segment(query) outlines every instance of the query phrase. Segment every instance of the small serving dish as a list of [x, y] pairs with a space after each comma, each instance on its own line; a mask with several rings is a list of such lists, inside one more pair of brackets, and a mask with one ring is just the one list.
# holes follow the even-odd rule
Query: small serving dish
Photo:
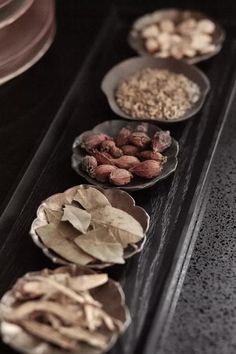
[[[111, 109], [118, 115], [129, 120], [138, 120], [149, 121], [153, 123], [157, 122], [168, 123], [166, 124], [172, 123], [181, 122], [190, 118], [200, 111], [205, 101], [207, 95], [210, 89], [210, 82], [204, 73], [194, 66], [190, 65], [183, 61], [169, 58], [169, 59], [146, 57], [135, 57], [124, 61], [113, 67], [105, 76], [100, 87], [106, 96]], [[181, 117], [174, 119], [164, 119], [159, 117], [151, 118], [135, 118], [125, 113], [118, 105], [115, 97], [115, 93], [119, 84], [127, 79], [139, 71], [146, 68], [166, 70], [178, 74], [183, 74], [188, 79], [198, 85], [200, 92], [200, 97]]]
[[[165, 22], [164, 26], [168, 28], [166, 33], [172, 32], [173, 29], [169, 28], [168, 24], [171, 23], [176, 26], [182, 21], [190, 20], [191, 21], [208, 21], [202, 24], [206, 27], [206, 34], [208, 35], [210, 30], [211, 41], [210, 46], [211, 44], [210, 50], [202, 53], [196, 50], [196, 53], [187, 53], [179, 58], [184, 60], [190, 64], [194, 64], [208, 59], [216, 55], [221, 50], [225, 37], [225, 32], [221, 25], [201, 12], [184, 10], [186, 11], [175, 9], [163, 9], [143, 16], [137, 19], [134, 23], [128, 37], [128, 43], [139, 55], [146, 56], [152, 56], [159, 57], [160, 53], [159, 49], [155, 52], [150, 51], [145, 47], [145, 43], [142, 34], [145, 28], [158, 24], [159, 25], [161, 21], [171, 21], [169, 22]], [[154, 37], [150, 36], [149, 38], [155, 38], [159, 39], [161, 32], [163, 38], [161, 38], [164, 42], [165, 47], [167, 39], [163, 35], [164, 31], [162, 32], [155, 31], [158, 33], [153, 33]], [[190, 21], [188, 30], [188, 22], [186, 27], [187, 37], [192, 30]], [[181, 37], [181, 33], [177, 33], [177, 40], [179, 40], [179, 34]], [[168, 57], [168, 53], [162, 53]], [[172, 48], [176, 44], [172, 43]]]
[[[106, 121], [94, 127], [93, 130], [84, 132], [76, 138], [73, 144], [72, 167], [76, 172], [90, 183], [103, 188], [122, 189], [128, 191], [135, 191], [140, 190], [151, 187], [158, 182], [166, 178], [174, 172], [177, 166], [178, 161], [177, 157], [179, 150], [179, 146], [177, 141], [172, 138], [171, 146], [163, 152], [163, 156], [167, 158], [167, 162], [163, 165], [163, 169], [159, 176], [149, 179], [138, 177], [133, 178], [129, 184], [121, 186], [115, 186], [108, 182], [100, 182], [95, 179], [90, 177], [81, 167], [81, 161], [86, 154], [85, 150], [81, 148], [81, 143], [83, 140], [83, 138], [92, 133], [103, 133], [108, 135], [114, 138], [122, 128], [127, 126], [125, 122], [121, 120], [109, 120], [111, 121]], [[157, 132], [162, 130], [155, 125], [149, 123], [145, 123], [147, 128], [147, 132], [151, 137]], [[130, 122], [128, 125], [131, 129], [135, 129], [141, 123], [134, 121], [136, 122]]]
[[[134, 244], [129, 244], [124, 250], [124, 254], [123, 256], [124, 260], [131, 257], [135, 254], [141, 251], [146, 240], [146, 234], [149, 227], [149, 216], [144, 209], [136, 205], [134, 199], [127, 193], [121, 190], [107, 189], [86, 185], [81, 185], [70, 188], [63, 193], [56, 194], [51, 196], [41, 203], [37, 211], [37, 217], [31, 225], [30, 234], [35, 244], [42, 249], [45, 255], [51, 259], [54, 263], [63, 264], [70, 264], [74, 262], [67, 260], [45, 245], [37, 233], [37, 229], [49, 224], [49, 222], [45, 213], [45, 208], [53, 211], [56, 213], [62, 211], [64, 206], [76, 204], [74, 198], [78, 189], [85, 190], [92, 187], [102, 193], [109, 202], [113, 208], [117, 208], [129, 214], [135, 221], [139, 223], [142, 230], [142, 238]], [[95, 260], [90, 263], [85, 265], [90, 268], [96, 269], [100, 269], [116, 264], [97, 260]], [[80, 265], [79, 258], [77, 264]]]
[[[1, 329], [2, 340], [8, 345], [21, 353], [30, 354], [67, 354], [70, 352], [77, 354], [100, 354], [106, 352], [113, 346], [120, 335], [124, 332], [131, 322], [129, 311], [125, 303], [125, 296], [121, 287], [118, 283], [109, 278], [106, 274], [99, 274], [89, 269], [83, 267], [69, 266], [57, 268], [53, 270], [45, 269], [40, 271], [27, 273], [22, 277], [18, 279], [16, 283], [2, 298], [0, 303]], [[87, 301], [93, 301], [95, 309], [102, 308], [102, 315], [110, 321], [115, 324], [113, 330], [108, 329], [107, 326], [102, 323], [92, 330], [88, 327], [90, 322], [94, 321], [93, 308], [90, 308], [90, 320], [87, 327], [83, 324], [88, 321], [88, 314], [85, 310], [82, 325], [79, 314], [83, 305], [79, 301], [84, 293], [79, 290], [82, 281], [83, 287], [89, 289], [84, 291], [88, 296]], [[9, 319], [9, 315], [14, 317], [17, 310], [21, 307], [26, 308], [28, 303], [28, 312], [16, 322], [13, 318]], [[70, 311], [70, 305], [74, 310], [74, 318], [72, 313], [70, 317], [63, 321], [63, 312]], [[40, 303], [45, 305], [41, 309], [41, 319], [40, 319], [34, 306], [38, 307]], [[37, 286], [43, 285], [39, 292], [39, 296], [36, 296]], [[65, 286], [65, 282], [70, 282], [70, 286]], [[55, 315], [55, 308], [57, 307], [58, 316]], [[71, 284], [77, 284], [77, 288], [73, 286], [71, 289]], [[105, 337], [105, 343], [99, 344]], [[25, 294], [22, 290], [27, 288], [28, 289]], [[56, 336], [59, 340], [51, 339]], [[66, 328], [64, 322], [68, 322]], [[43, 319], [49, 318], [46, 322]], [[73, 346], [73, 350], [68, 349]], [[43, 295], [45, 292], [45, 299]], [[63, 334], [60, 332], [64, 330]]]
[[10, 2], [12, 2], [12, 0], [0, 0], [0, 9], [4, 8], [5, 6], [9, 5]]
[[11, 0], [9, 1], [1, 1], [0, 4], [1, 11], [0, 12], [0, 29], [1, 29], [11, 24], [26, 13], [30, 8], [35, 0]]

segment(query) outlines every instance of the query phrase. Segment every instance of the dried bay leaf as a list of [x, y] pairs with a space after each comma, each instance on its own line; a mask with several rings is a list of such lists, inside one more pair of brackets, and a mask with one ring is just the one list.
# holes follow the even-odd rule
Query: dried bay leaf
[[110, 225], [107, 227], [107, 231], [110, 232], [119, 244], [120, 242], [123, 248], [127, 248], [128, 246], [128, 245], [132, 244], [132, 245], [140, 241], [144, 237], [141, 237], [135, 234], [128, 231], [126, 231], [117, 227], [115, 227]]
[[52, 223], [57, 224], [59, 223], [63, 215], [63, 212], [59, 210], [53, 210], [49, 208], [44, 207], [44, 212], [46, 216], [46, 218], [48, 222], [48, 223]]
[[107, 198], [106, 198], [104, 194], [95, 188], [91, 187], [87, 187], [89, 188], [82, 188], [78, 189], [76, 194], [74, 198], [75, 201], [79, 202], [82, 206], [82, 207], [88, 211], [90, 211], [94, 209], [100, 208], [111, 205]]
[[70, 205], [65, 205], [64, 209], [63, 207], [64, 213], [61, 220], [64, 221], [68, 221], [78, 230], [83, 233], [86, 233], [88, 228], [90, 224], [91, 218], [91, 214], [90, 214], [86, 211], [77, 207]]
[[[52, 224], [47, 224], [36, 229], [36, 232], [44, 244], [48, 247], [67, 260], [76, 264], [85, 265], [95, 260], [89, 255], [85, 253], [79, 248], [76, 245], [72, 240], [72, 239], [59, 228]], [[77, 233], [78, 236], [78, 230]]]
[[92, 223], [96, 226], [101, 225], [107, 228], [113, 235], [116, 239], [118, 241], [125, 247], [130, 243], [135, 243], [141, 240], [144, 236], [143, 229], [140, 223], [129, 214], [123, 210], [115, 208], [111, 206], [104, 206], [106, 207], [93, 210], [91, 211]]
[[112, 235], [108, 235], [106, 228], [102, 227], [90, 231], [83, 235], [78, 236], [74, 241], [81, 249], [90, 255], [99, 260], [105, 262], [122, 264], [124, 263], [123, 254], [123, 248], [121, 244], [116, 242]]
[[63, 233], [66, 238], [72, 240], [76, 237], [77, 237], [79, 233], [77, 229], [72, 226], [69, 222], [61, 221], [61, 219], [63, 215], [63, 211], [57, 211], [47, 208], [44, 209], [49, 224], [52, 224], [59, 229], [60, 229], [60, 232]]

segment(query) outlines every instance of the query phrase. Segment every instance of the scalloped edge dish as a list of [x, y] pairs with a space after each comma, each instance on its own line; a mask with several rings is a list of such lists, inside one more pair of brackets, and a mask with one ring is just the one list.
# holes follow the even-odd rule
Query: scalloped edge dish
[[[133, 57], [121, 62], [110, 69], [103, 79], [101, 84], [101, 88], [107, 99], [111, 109], [116, 114], [126, 119], [138, 121], [146, 121], [154, 124], [159, 122], [169, 124], [171, 124], [184, 121], [191, 118], [199, 112], [203, 105], [210, 88], [210, 82], [204, 73], [198, 68], [183, 61], [170, 58], [166, 59], [160, 58], [155, 58], [148, 56], [144, 57]], [[181, 118], [167, 120], [156, 117], [155, 119], [148, 118], [135, 118], [128, 115], [120, 109], [115, 98], [115, 91], [119, 83], [126, 79], [138, 71], [147, 67], [152, 68], [165, 69], [175, 73], [182, 74], [199, 86], [201, 94], [197, 102], [193, 104], [191, 108], [185, 112], [185, 113]]]
[[147, 56], [154, 57], [143, 47], [143, 41], [139, 33], [142, 28], [155, 22], [161, 19], [168, 19], [175, 20], [180, 17], [183, 17], [185, 13], [189, 13], [193, 18], [200, 19], [208, 19], [212, 21], [215, 25], [215, 30], [213, 33], [213, 43], [215, 46], [215, 50], [211, 52], [205, 54], [197, 55], [192, 58], [183, 58], [184, 61], [190, 64], [195, 64], [209, 59], [219, 53], [223, 45], [225, 38], [225, 32], [222, 26], [216, 21], [203, 13], [197, 11], [187, 10], [180, 10], [175, 8], [166, 9], [158, 10], [140, 17], [133, 23], [132, 28], [128, 36], [128, 42], [131, 48], [136, 51], [139, 55], [143, 56]]
[[[141, 207], [137, 206], [134, 199], [127, 193], [121, 190], [105, 189], [94, 186], [81, 184], [68, 189], [63, 193], [54, 194], [41, 203], [37, 211], [37, 217], [33, 221], [29, 232], [33, 241], [38, 247], [42, 249], [43, 253], [55, 263], [62, 264], [73, 264], [45, 246], [36, 232], [36, 229], [41, 226], [48, 224], [43, 208], [47, 207], [53, 210], [61, 210], [61, 208], [65, 203], [71, 204], [78, 188], [85, 188], [92, 187], [97, 189], [104, 194], [113, 206], [125, 211], [136, 219], [142, 225], [144, 238], [135, 244], [137, 248], [130, 246], [124, 250], [124, 259], [128, 259], [143, 249], [146, 239], [146, 234], [149, 227], [150, 218], [146, 211]], [[97, 263], [87, 264], [86, 267], [94, 269], [102, 269], [116, 264], [104, 263], [98, 261]]]
[[[179, 145], [177, 141], [172, 138], [172, 145], [162, 154], [168, 157], [167, 161], [160, 175], [154, 178], [148, 180], [143, 178], [136, 178], [128, 184], [123, 186], [113, 186], [109, 183], [103, 183], [96, 180], [90, 177], [86, 172], [81, 169], [80, 164], [81, 160], [87, 153], [79, 147], [84, 136], [91, 133], [104, 133], [114, 137], [122, 127], [127, 126], [126, 122], [122, 120], [110, 120], [99, 124], [89, 131], [84, 132], [76, 138], [73, 144], [72, 151], [73, 149], [72, 160], [72, 167], [76, 172], [78, 174], [91, 184], [104, 188], [121, 189], [127, 191], [136, 191], [151, 187], [158, 182], [166, 178], [170, 175], [176, 170], [178, 162], [177, 156], [179, 152]], [[148, 131], [152, 136], [157, 131], [161, 129], [155, 125], [148, 123]], [[141, 123], [139, 122], [135, 121], [128, 124], [131, 128], [134, 128]]]

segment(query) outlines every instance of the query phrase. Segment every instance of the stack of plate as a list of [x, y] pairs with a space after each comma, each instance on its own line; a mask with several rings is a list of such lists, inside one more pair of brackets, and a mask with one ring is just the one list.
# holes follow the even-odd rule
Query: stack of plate
[[34, 64], [47, 51], [53, 40], [55, 32], [55, 17], [54, 0], [0, 0], [0, 84], [1, 84], [20, 74]]

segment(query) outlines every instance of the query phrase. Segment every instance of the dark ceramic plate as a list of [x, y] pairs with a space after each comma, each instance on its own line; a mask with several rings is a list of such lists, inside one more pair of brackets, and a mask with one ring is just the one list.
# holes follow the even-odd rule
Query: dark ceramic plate
[[168, 19], [172, 20], [177, 23], [185, 17], [189, 15], [195, 19], [199, 20], [202, 19], [208, 19], [212, 21], [215, 25], [215, 29], [212, 35], [212, 44], [215, 45], [215, 50], [211, 52], [204, 54], [199, 54], [192, 58], [184, 58], [184, 60], [190, 64], [194, 64], [208, 59], [214, 56], [221, 50], [225, 37], [225, 32], [223, 28], [215, 21], [202, 13], [195, 11], [183, 11], [176, 9], [166, 9], [164, 10], [156, 11], [141, 17], [135, 21], [131, 30], [129, 34], [128, 39], [129, 44], [138, 54], [146, 56], [151, 56], [151, 54], [147, 52], [143, 44], [143, 41], [140, 35], [140, 31], [146, 26], [157, 22], [161, 19]]
[[[105, 95], [112, 110], [118, 115], [124, 118], [132, 120], [142, 120], [149, 121], [153, 123], [157, 122], [168, 123], [174, 123], [186, 120], [193, 116], [201, 109], [206, 98], [206, 96], [210, 89], [210, 82], [203, 72], [194, 66], [182, 61], [170, 58], [165, 59], [149, 57], [135, 57], [124, 61], [112, 68], [105, 76], [102, 81], [101, 88]], [[192, 105], [191, 109], [187, 110], [182, 117], [175, 119], [167, 120], [157, 117], [154, 119], [147, 119], [135, 118], [128, 115], [120, 109], [116, 102], [115, 95], [115, 91], [119, 83], [140, 70], [147, 67], [154, 68], [165, 69], [180, 74], [182, 74], [194, 82], [199, 85], [201, 93], [199, 100]]]
[[[124, 186], [113, 186], [109, 183], [104, 183], [97, 181], [89, 176], [87, 173], [82, 170], [80, 164], [81, 160], [86, 154], [85, 150], [80, 148], [80, 144], [83, 138], [84, 137], [92, 132], [97, 133], [101, 132], [109, 135], [113, 137], [117, 135], [121, 128], [128, 125], [123, 121], [121, 120], [109, 120], [111, 121], [106, 121], [96, 126], [95, 126], [93, 130], [84, 132], [76, 138], [73, 144], [72, 167], [77, 173], [85, 179], [91, 184], [96, 185], [103, 188], [109, 188], [122, 189], [128, 191], [132, 191], [141, 190], [152, 186], [159, 181], [167, 177], [175, 171], [178, 162], [177, 157], [179, 150], [179, 146], [177, 141], [172, 138], [172, 145], [166, 150], [162, 154], [167, 157], [167, 161], [164, 165], [162, 172], [159, 176], [154, 178], [150, 180], [142, 178], [136, 177], [128, 184]], [[148, 129], [148, 134], [152, 137], [157, 130], [162, 130], [155, 125], [147, 123]], [[131, 122], [129, 125], [133, 130], [140, 123], [136, 122]]]

